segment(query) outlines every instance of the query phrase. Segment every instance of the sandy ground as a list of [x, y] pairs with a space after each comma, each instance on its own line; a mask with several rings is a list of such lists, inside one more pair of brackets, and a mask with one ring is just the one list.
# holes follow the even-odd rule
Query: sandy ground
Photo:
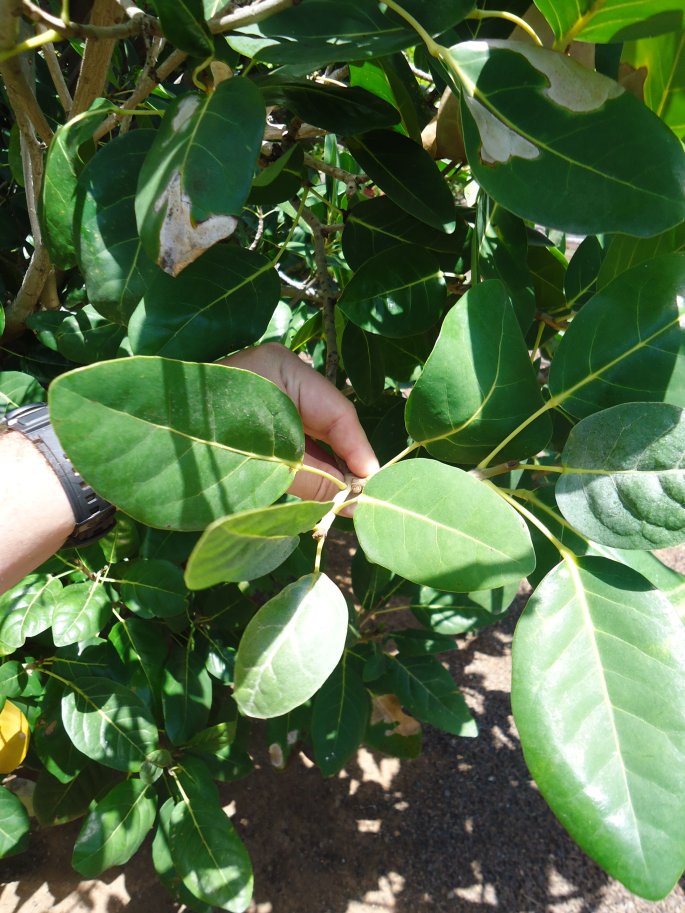
[[[652, 904], [633, 897], [582, 854], [558, 824], [529, 778], [510, 713], [510, 647], [515, 617], [469, 641], [453, 660], [452, 668], [480, 722], [481, 736], [474, 740], [459, 739], [427, 728], [424, 754], [417, 761], [400, 763], [362, 750], [341, 776], [327, 781], [300, 759], [280, 774], [257, 754], [258, 771], [244, 782], [224, 787], [223, 797], [252, 856], [255, 868], [255, 898], [249, 913], [539, 913], [685, 913], [685, 878], [666, 900]], [[70, 855], [79, 824], [35, 833], [28, 854], [0, 863], [0, 913], [171, 913], [179, 910], [159, 884], [149, 862], [149, 845], [124, 869], [112, 869], [99, 881], [81, 881], [70, 869]], [[676, 556], [685, 565], [685, 549]]]

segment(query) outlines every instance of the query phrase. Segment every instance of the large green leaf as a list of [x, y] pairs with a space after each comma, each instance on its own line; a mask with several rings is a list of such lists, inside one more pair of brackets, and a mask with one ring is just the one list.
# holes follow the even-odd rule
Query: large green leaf
[[277, 73], [257, 82], [267, 106], [284, 106], [305, 122], [319, 126], [328, 131], [339, 134], [361, 133], [373, 129], [392, 126], [399, 121], [400, 115], [394, 107], [375, 95], [361, 88], [320, 83], [309, 79], [285, 78]]
[[370, 698], [363, 681], [361, 663], [346, 651], [339, 664], [321, 688], [314, 700], [311, 733], [315, 760], [324, 776], [332, 776], [338, 773], [350, 759], [364, 738], [370, 714]]
[[117, 785], [90, 810], [76, 839], [72, 859], [73, 868], [86, 878], [95, 878], [112, 866], [125, 864], [138, 849], [153, 825], [156, 813], [156, 798], [149, 793], [148, 786], [138, 779], [128, 779]]
[[161, 718], [161, 698], [164, 669], [169, 647], [160, 627], [145, 620], [134, 617], [128, 617], [114, 625], [109, 634], [109, 639], [126, 668], [127, 681], [131, 689], [147, 704], [154, 710], [155, 716]]
[[125, 324], [159, 269], [143, 250], [137, 230], [134, 207], [135, 187], [141, 167], [155, 136], [153, 130], [134, 130], [118, 137], [105, 145], [84, 168], [78, 180], [74, 226], [74, 241], [77, 261], [85, 279], [88, 301], [106, 318]]
[[409, 138], [391, 130], [373, 130], [347, 139], [347, 147], [361, 167], [395, 204], [417, 219], [441, 231], [452, 232], [456, 225], [455, 205], [451, 190], [443, 178], [436, 164], [422, 147]]
[[112, 603], [103, 587], [94, 582], [72, 584], [62, 589], [57, 598], [52, 617], [52, 634], [55, 645], [59, 647], [87, 640], [97, 635], [106, 625], [112, 615]]
[[681, 30], [685, 24], [682, 0], [593, 0], [535, 0], [535, 4], [543, 14], [553, 29], [559, 47], [564, 48], [574, 40], [590, 42], [620, 42], [643, 36], [657, 35], [662, 33]]
[[606, 249], [597, 276], [597, 290], [602, 289], [622, 273], [642, 263], [667, 254], [685, 252], [685, 221], [677, 226], [651, 238], [635, 238], [620, 234], [609, 236], [605, 241]]
[[59, 377], [50, 387], [50, 407], [53, 424], [74, 465], [95, 490], [133, 517], [153, 526], [181, 529], [201, 529], [214, 520], [230, 512], [269, 504], [286, 490], [299, 467], [304, 447], [302, 426], [293, 402], [272, 383], [250, 372], [218, 365], [205, 365], [147, 357], [135, 357], [82, 368]]
[[494, 623], [509, 608], [515, 597], [518, 587], [516, 583], [511, 583], [504, 587], [467, 593], [452, 593], [444, 592], [427, 587], [421, 587], [418, 593], [412, 599], [409, 607], [414, 615], [421, 624], [440, 635], [457, 635], [472, 631]]
[[206, 727], [212, 700], [212, 682], [205, 665], [205, 657], [201, 651], [193, 649], [192, 641], [184, 646], [174, 649], [165, 667], [163, 683], [162, 698], [166, 730], [168, 737], [174, 745], [182, 744]]
[[219, 246], [207, 252], [199, 262], [192, 264], [175, 280], [159, 270], [144, 290], [144, 295], [129, 322], [131, 348], [135, 354], [157, 354], [165, 357], [212, 361], [229, 352], [256, 342], [263, 334], [278, 303], [280, 292], [280, 281], [270, 261], [260, 254], [236, 247]]
[[50, 627], [54, 610], [62, 590], [62, 583], [52, 576], [43, 574], [30, 574], [14, 587], [3, 594], [0, 598], [0, 654], [7, 655], [23, 645], [27, 637], [33, 637]]
[[683, 409], [663, 403], [629, 403], [616, 406], [585, 418], [574, 427], [562, 454], [563, 473], [556, 487], [557, 502], [564, 517], [588, 538], [599, 543], [620, 548], [653, 549], [674, 546], [685, 542], [685, 418]]
[[490, 196], [520, 217], [552, 227], [585, 234], [613, 231], [649, 237], [685, 219], [685, 155], [677, 138], [653, 113], [613, 81], [563, 55], [537, 46], [509, 41], [460, 43], [444, 53], [444, 61], [461, 87], [461, 108], [467, 154], [475, 179]]
[[[499, 281], [488, 281], [473, 288], [454, 305], [443, 322], [440, 334], [432, 352], [408, 399], [405, 415], [407, 432], [434, 456], [442, 460], [464, 464], [476, 464], [543, 404], [540, 389], [520, 327], [504, 286]], [[537, 453], [545, 447], [552, 433], [551, 419], [544, 413], [520, 432], [500, 453], [501, 459], [519, 459]]]
[[30, 822], [28, 814], [24, 806], [18, 797], [4, 787], [0, 787], [0, 858], [8, 857], [25, 850], [29, 844], [30, 830]]
[[34, 811], [38, 822], [43, 826], [63, 824], [83, 816], [92, 802], [97, 801], [110, 789], [118, 775], [113, 772], [94, 763], [88, 763], [75, 777], [64, 783], [44, 771], [39, 774], [33, 796]]
[[247, 511], [220, 519], [206, 529], [190, 556], [185, 571], [186, 584], [191, 589], [203, 589], [221, 582], [251, 580], [268, 574], [277, 567], [292, 553], [299, 543], [299, 534], [311, 529], [331, 507], [331, 503], [311, 502], [306, 501], [277, 505], [264, 509]]
[[45, 346], [59, 352], [66, 358], [78, 364], [88, 364], [105, 359], [123, 356], [126, 352], [122, 347], [125, 335], [124, 327], [104, 317], [91, 305], [87, 305], [75, 313], [63, 310], [55, 311], [41, 311], [28, 316], [27, 326], [36, 332], [37, 336]]
[[435, 324], [446, 304], [446, 290], [445, 281], [434, 252], [417, 247], [401, 244], [380, 252], [362, 264], [346, 285], [338, 301], [339, 308], [348, 319], [368, 332], [391, 337], [405, 337], [421, 333]]
[[583, 417], [613, 405], [639, 401], [666, 401], [685, 408], [685, 256], [674, 254], [649, 260], [622, 274], [585, 304], [566, 332], [558, 348], [550, 370], [549, 385], [553, 400], [574, 416]]
[[106, 111], [111, 108], [111, 103], [103, 99], [96, 99], [90, 110], [79, 115], [57, 129], [50, 144], [46, 158], [43, 180], [41, 184], [39, 214], [44, 241], [53, 264], [58, 268], [65, 269], [75, 265], [75, 250], [72, 230], [74, 217], [78, 176], [84, 165], [84, 160], [79, 153], [79, 149], [92, 135], [99, 123], [104, 119]]
[[513, 649], [512, 706], [528, 767], [553, 811], [583, 849], [631, 891], [653, 900], [666, 896], [685, 867], [685, 681], [685, 628], [669, 603], [638, 574], [625, 567], [601, 558], [584, 558], [575, 563], [562, 563], [545, 578], [530, 600], [516, 630]]
[[370, 479], [359, 499], [354, 516], [355, 528], [361, 545], [369, 559], [415, 582], [448, 591], [464, 592], [494, 588], [518, 582], [535, 567], [535, 558], [525, 524], [492, 488], [460, 469], [426, 459], [412, 459], [383, 469]]
[[174, 276], [209, 247], [233, 233], [237, 223], [234, 217], [239, 213], [248, 195], [264, 131], [265, 109], [260, 92], [251, 81], [239, 76], [220, 82], [213, 92], [201, 96], [194, 94], [183, 95], [171, 104], [140, 172], [135, 203], [136, 218], [142, 243], [149, 256], [167, 272]]
[[183, 572], [175, 563], [160, 559], [137, 559], [126, 563], [120, 569], [119, 583], [121, 587], [121, 599], [132, 611], [144, 618], [158, 617], [163, 618], [176, 616], [187, 608], [187, 593], [183, 580]]
[[190, 55], [204, 60], [214, 55], [214, 44], [212, 36], [205, 20], [205, 10], [203, 0], [151, 0], [160, 20], [163, 32], [166, 38], [178, 48]]
[[379, 693], [391, 692], [397, 695], [403, 707], [413, 716], [447, 732], [466, 737], [477, 736], [477, 727], [462, 696], [449, 673], [436, 658], [428, 655], [420, 656], [409, 656], [401, 654], [386, 658], [386, 670], [381, 677], [373, 682], [373, 689]]
[[464, 247], [465, 237], [465, 225], [459, 222], [455, 231], [450, 234], [429, 226], [412, 216], [386, 196], [379, 196], [359, 202], [349, 211], [342, 236], [343, 252], [350, 267], [355, 270], [372, 256], [399, 244], [419, 246], [434, 252], [443, 269], [453, 270]]
[[221, 909], [239, 913], [246, 909], [251, 899], [253, 879], [249, 857], [229, 818], [212, 798], [202, 796], [177, 803], [174, 807], [170, 818], [169, 847], [173, 863], [185, 886], [193, 896]]
[[170, 798], [159, 808], [158, 823], [151, 849], [152, 862], [159, 879], [176, 900], [197, 913], [213, 913], [213, 907], [201, 901], [189, 892], [175, 868], [171, 855], [169, 843], [170, 835], [170, 820], [175, 803], [174, 798]]
[[644, 103], [659, 116], [674, 132], [681, 140], [685, 135], [685, 30], [680, 29], [654, 38], [646, 38], [623, 45], [622, 62], [630, 65], [637, 71], [646, 71], [644, 86]]
[[71, 683], [71, 690], [62, 700], [62, 715], [64, 726], [73, 742], [86, 756], [116, 770], [135, 771], [139, 769], [147, 754], [157, 747], [157, 729], [147, 708], [129, 689], [110, 679], [92, 676], [84, 676]]
[[383, 347], [381, 339], [377, 334], [367, 332], [351, 321], [347, 321], [340, 341], [340, 354], [342, 358], [345, 372], [358, 398], [364, 403], [373, 403], [382, 396], [385, 385], [385, 371], [383, 357]]
[[43, 387], [31, 376], [18, 371], [0, 371], [0, 415], [4, 415], [5, 413], [22, 405], [45, 401], [46, 393]]
[[348, 624], [348, 610], [344, 597], [336, 585], [325, 574], [316, 573], [306, 575], [288, 586], [262, 606], [249, 623], [241, 640], [236, 657], [234, 697], [242, 713], [253, 717], [266, 718], [282, 715], [308, 700], [324, 683], [338, 663], [343, 652]]

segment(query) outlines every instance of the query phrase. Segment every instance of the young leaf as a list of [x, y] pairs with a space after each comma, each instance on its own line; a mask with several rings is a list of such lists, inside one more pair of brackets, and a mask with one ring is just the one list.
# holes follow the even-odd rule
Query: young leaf
[[462, 696], [449, 673], [435, 657], [428, 655], [410, 656], [399, 654], [387, 657], [386, 671], [381, 678], [373, 682], [373, 690], [377, 693], [391, 692], [396, 694], [402, 705], [411, 715], [444, 731], [464, 737], [476, 737], [477, 727]]
[[72, 859], [73, 868], [86, 878], [95, 878], [112, 866], [125, 864], [136, 852], [153, 825], [156, 813], [156, 799], [149, 791], [148, 786], [138, 779], [129, 779], [118, 784], [90, 810], [76, 839]]
[[123, 565], [120, 572], [125, 576], [118, 581], [121, 588], [121, 598], [132, 611], [144, 618], [158, 617], [165, 618], [176, 616], [187, 608], [187, 592], [183, 580], [183, 571], [176, 565], [169, 561], [158, 559], [136, 559]]
[[73, 233], [76, 259], [85, 279], [88, 300], [104, 317], [125, 325], [135, 307], [159, 269], [143, 250], [136, 225], [133, 190], [143, 162], [156, 134], [153, 130], [133, 130], [116, 138], [104, 146], [83, 169], [78, 181]]
[[246, 628], [236, 656], [234, 697], [241, 711], [248, 716], [266, 718], [282, 715], [308, 700], [324, 683], [340, 660], [345, 642], [348, 624], [348, 609], [342, 593], [325, 574], [316, 573], [305, 576], [285, 588], [261, 607]]
[[74, 744], [88, 757], [116, 770], [138, 771], [148, 753], [157, 747], [157, 729], [146, 706], [127, 688], [110, 679], [84, 675], [71, 684], [72, 690], [65, 695], [62, 702], [62, 717], [65, 728]]
[[79, 149], [92, 135], [111, 107], [111, 103], [101, 98], [95, 101], [89, 110], [69, 121], [58, 128], [50, 144], [46, 158], [40, 198], [39, 214], [44, 241], [53, 264], [58, 268], [67, 269], [75, 264], [75, 251], [72, 232], [75, 207], [75, 199], [78, 177], [85, 164], [79, 155]]
[[665, 401], [685, 407], [685, 358], [683, 354], [685, 331], [683, 316], [685, 309], [685, 255], [671, 254], [648, 261], [622, 274], [593, 297], [576, 316], [559, 345], [550, 370], [549, 387], [555, 401], [572, 415], [581, 418], [619, 403], [642, 401]]
[[196, 364], [155, 358], [137, 357], [98, 364], [62, 375], [50, 387], [51, 417], [62, 444], [83, 477], [103, 496], [135, 518], [151, 525], [176, 529], [200, 529], [228, 512], [266, 505], [281, 495], [289, 486], [303, 456], [304, 440], [300, 418], [291, 400], [272, 383], [252, 373], [219, 365]]
[[201, 651], [193, 650], [190, 642], [186, 647], [174, 649], [165, 667], [163, 683], [162, 698], [166, 731], [169, 738], [175, 746], [188, 741], [195, 734], [206, 727], [212, 700], [212, 685], [210, 676], [205, 667], [205, 658]]
[[556, 499], [563, 516], [589, 539], [606, 545], [630, 549], [653, 549], [674, 546], [685, 542], [685, 415], [683, 409], [663, 403], [629, 403], [616, 406], [585, 418], [574, 427], [562, 455], [563, 473], [556, 486]]
[[30, 834], [30, 822], [28, 814], [24, 806], [18, 797], [4, 787], [0, 787], [0, 858], [5, 858], [24, 851], [28, 847]]
[[405, 337], [421, 333], [435, 324], [446, 304], [446, 290], [445, 281], [434, 253], [418, 247], [403, 244], [385, 250], [364, 262], [348, 282], [338, 301], [339, 308], [348, 319], [368, 332], [391, 337]]
[[685, 23], [681, 0], [650, 0], [647, 4], [642, 0], [535, 0], [535, 4], [543, 14], [553, 29], [559, 47], [563, 49], [574, 40], [596, 43], [626, 41], [637, 37], [656, 35], [665, 32], [680, 31]]
[[370, 479], [359, 499], [354, 516], [354, 524], [361, 546], [369, 559], [414, 582], [449, 591], [462, 592], [500, 587], [510, 583], [517, 583], [535, 567], [535, 559], [527, 529], [516, 513], [489, 487], [462, 470], [425, 459], [412, 459], [383, 469]]
[[601, 558], [582, 558], [576, 563], [562, 563], [545, 578], [527, 605], [514, 637], [512, 700], [514, 715], [529, 769], [557, 817], [585, 851], [632, 892], [653, 900], [666, 896], [685, 867], [685, 711], [681, 700], [673, 698], [685, 689], [685, 629], [670, 604], [639, 575], [625, 567]]
[[318, 692], [314, 700], [311, 733], [315, 760], [324, 776], [332, 776], [338, 773], [350, 759], [364, 738], [370, 714], [370, 698], [362, 679], [360, 663], [346, 651], [339, 664]]
[[161, 355], [166, 357], [202, 361], [214, 360], [228, 352], [256, 342], [264, 333], [278, 302], [280, 291], [280, 282], [271, 262], [256, 252], [235, 247], [220, 246], [208, 251], [201, 260], [187, 267], [179, 277], [173, 279], [159, 270], [146, 288], [142, 299], [133, 313], [128, 327], [132, 350], [136, 354]]
[[173, 808], [170, 819], [169, 848], [173, 863], [185, 886], [192, 895], [223, 910], [240, 913], [246, 909], [251, 899], [253, 882], [252, 870], [248, 854], [229, 818], [215, 802], [202, 796], [179, 802]]
[[111, 616], [112, 610], [111, 602], [103, 587], [94, 582], [68, 585], [59, 593], [52, 617], [52, 633], [55, 646], [63, 646], [87, 640], [97, 635], [106, 625]]
[[186, 94], [177, 99], [167, 110], [162, 124], [140, 172], [135, 203], [136, 219], [142, 243], [149, 256], [170, 275], [175, 276], [209, 247], [233, 233], [237, 224], [234, 216], [239, 213], [248, 195], [264, 132], [265, 109], [261, 94], [251, 81], [239, 76], [220, 82], [213, 92], [204, 95]]
[[266, 575], [276, 568], [292, 553], [299, 543], [299, 534], [311, 529], [330, 508], [332, 502], [294, 502], [235, 514], [217, 521], [207, 528], [192, 552], [187, 564], [185, 574], [186, 585], [191, 589], [203, 589], [221, 582], [250, 580]]
[[450, 190], [433, 160], [423, 148], [412, 140], [394, 131], [373, 130], [347, 139], [347, 147], [360, 166], [394, 203], [414, 217], [434, 228], [450, 233], [456, 227], [456, 214], [454, 200]]
[[61, 581], [49, 575], [39, 574], [30, 574], [14, 587], [3, 594], [0, 598], [0, 654], [4, 655], [9, 654], [23, 645], [27, 637], [33, 637], [50, 627], [56, 604], [62, 589]]
[[[685, 218], [685, 156], [675, 135], [650, 111], [615, 82], [561, 54], [529, 44], [509, 41], [479, 41], [457, 44], [446, 53], [445, 64], [460, 83], [465, 143], [470, 166], [479, 185], [499, 203], [523, 218], [552, 227], [584, 234], [612, 231], [648, 237], [675, 225]], [[617, 133], [627, 138], [622, 144], [614, 143]]]
[[[434, 348], [408, 400], [405, 415], [407, 432], [432, 455], [442, 460], [464, 464], [476, 464], [523, 421], [543, 405], [540, 390], [520, 328], [504, 286], [497, 281], [487, 281], [470, 290], [447, 314]], [[520, 433], [499, 453], [500, 459], [520, 458], [538, 453], [547, 444], [552, 432], [551, 419], [544, 413]]]

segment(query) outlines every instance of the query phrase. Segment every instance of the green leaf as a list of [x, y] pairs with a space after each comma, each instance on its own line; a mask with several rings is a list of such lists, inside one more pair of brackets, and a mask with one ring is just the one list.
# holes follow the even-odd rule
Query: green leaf
[[62, 782], [44, 771], [39, 774], [33, 796], [34, 811], [38, 822], [43, 826], [63, 824], [85, 815], [91, 803], [102, 797], [112, 786], [116, 777], [113, 771], [104, 769], [99, 764], [89, 763], [78, 775], [67, 782]]
[[650, 238], [634, 238], [624, 235], [612, 235], [607, 240], [606, 249], [597, 278], [597, 289], [601, 290], [620, 274], [641, 264], [666, 254], [685, 251], [685, 222], [672, 229]]
[[301, 145], [295, 144], [257, 174], [253, 182], [247, 204], [265, 207], [269, 207], [292, 198], [296, 196], [301, 187], [304, 158], [304, 152]]
[[387, 568], [414, 582], [450, 591], [465, 592], [481, 589], [490, 589], [518, 582], [535, 567], [535, 559], [527, 529], [516, 513], [488, 486], [462, 470], [426, 459], [412, 459], [382, 469], [367, 482], [354, 515], [354, 524], [361, 546], [370, 560]]
[[375, 130], [347, 138], [347, 147], [363, 170], [395, 204], [415, 218], [439, 230], [450, 233], [456, 227], [456, 214], [453, 196], [439, 169], [428, 153], [414, 141], [396, 132], [387, 130]]
[[28, 847], [30, 836], [30, 822], [28, 814], [24, 806], [18, 797], [4, 787], [0, 787], [0, 858], [5, 858], [24, 851]]
[[144, 160], [155, 137], [154, 130], [134, 130], [117, 137], [100, 149], [85, 167], [78, 179], [74, 225], [74, 239], [76, 259], [85, 279], [88, 300], [95, 309], [108, 319], [125, 324], [159, 269], [143, 250], [137, 229], [134, 206], [135, 186]]
[[302, 120], [328, 131], [339, 134], [361, 133], [373, 129], [392, 126], [399, 121], [400, 115], [394, 107], [382, 99], [362, 88], [319, 83], [309, 79], [291, 77], [285, 78], [277, 72], [257, 82], [267, 106], [281, 106], [288, 109]]
[[382, 396], [385, 384], [385, 374], [382, 354], [383, 350], [378, 335], [366, 332], [351, 321], [346, 323], [341, 340], [340, 351], [348, 378], [357, 396], [363, 403], [372, 403]]
[[170, 657], [165, 666], [163, 683], [162, 698], [166, 731], [169, 738], [175, 746], [188, 741], [192, 736], [206, 727], [212, 700], [212, 681], [205, 667], [205, 657], [201, 652], [194, 650], [190, 641], [185, 647], [173, 649]]
[[269, 760], [272, 766], [278, 770], [283, 770], [287, 767], [290, 757], [299, 750], [299, 746], [307, 739], [311, 726], [312, 702], [308, 701], [304, 704], [283, 715], [267, 720], [265, 737], [268, 748]]
[[61, 717], [61, 700], [65, 690], [60, 682], [53, 680], [48, 682], [42, 703], [40, 715], [34, 727], [32, 746], [48, 773], [62, 783], [70, 783], [90, 762], [73, 744], [64, 728]]
[[178, 902], [184, 904], [191, 910], [201, 913], [213, 913], [213, 907], [201, 901], [188, 891], [174, 867], [169, 846], [170, 821], [175, 802], [173, 798], [169, 798], [159, 809], [158, 825], [151, 849], [152, 860], [154, 868], [161, 882]]
[[404, 244], [422, 247], [435, 253], [440, 264], [445, 270], [453, 270], [465, 244], [465, 225], [459, 221], [454, 232], [449, 234], [429, 226], [415, 218], [394, 203], [386, 196], [380, 196], [358, 202], [349, 212], [342, 235], [343, 252], [350, 267], [355, 270], [371, 257], [399, 244]]
[[420, 720], [452, 734], [467, 737], [476, 737], [477, 727], [465, 702], [450, 674], [437, 659], [429, 655], [413, 656], [400, 655], [387, 657], [386, 671], [381, 677], [373, 682], [373, 690], [377, 693], [394, 692], [408, 713]]
[[214, 520], [230, 512], [269, 504], [288, 488], [303, 456], [304, 442], [300, 418], [291, 400], [269, 381], [241, 369], [144, 357], [136, 357], [89, 366], [60, 376], [50, 387], [50, 408], [53, 425], [70, 459], [93, 488], [134, 518], [153, 526], [177, 529], [201, 529]]
[[[649, 237], [685, 219], [685, 156], [677, 138], [653, 113], [613, 81], [556, 52], [528, 44], [506, 41], [465, 42], [451, 48], [444, 60], [462, 87], [461, 106], [467, 156], [476, 181], [489, 195], [520, 217], [552, 227], [584, 234], [612, 231]], [[617, 134], [630, 139], [618, 144], [614, 141]]]
[[95, 582], [72, 584], [62, 589], [58, 596], [52, 618], [52, 634], [55, 645], [59, 647], [87, 640], [97, 635], [106, 625], [112, 614], [111, 602], [104, 588]]
[[75, 313], [64, 311], [42, 311], [30, 315], [26, 322], [28, 327], [33, 330], [44, 345], [58, 352], [68, 359], [79, 364], [87, 364], [122, 355], [121, 345], [125, 336], [125, 329], [120, 325], [105, 318], [92, 306], [88, 305]]
[[[488, 281], [473, 288], [448, 312], [433, 350], [408, 399], [405, 415], [407, 432], [436, 458], [456, 463], [476, 464], [543, 404], [540, 388], [520, 328], [504, 286], [496, 281]], [[551, 419], [544, 413], [519, 433], [500, 453], [500, 459], [517, 459], [537, 453], [545, 447], [552, 433]], [[461, 353], [455, 361], [455, 352]]]
[[403, 244], [383, 251], [363, 263], [346, 285], [338, 301], [339, 308], [348, 319], [368, 332], [391, 337], [405, 337], [421, 333], [435, 324], [446, 304], [446, 290], [445, 281], [434, 253], [418, 247]]
[[339, 664], [318, 692], [314, 700], [311, 733], [315, 761], [324, 776], [332, 776], [340, 772], [352, 757], [363, 740], [370, 715], [370, 698], [363, 681], [361, 663], [346, 651]]
[[[570, 261], [564, 279], [564, 291], [569, 309], [577, 309], [588, 301], [597, 290], [598, 277], [605, 255], [605, 248], [595, 236], [589, 236], [580, 243]], [[634, 241], [626, 236], [615, 236]]]
[[585, 558], [555, 567], [532, 596], [517, 627], [513, 649], [512, 705], [527, 765], [553, 811], [582, 849], [631, 891], [652, 901], [667, 895], [685, 867], [685, 773], [685, 712], [682, 701], [673, 698], [685, 689], [685, 629], [669, 603], [638, 574], [618, 564], [598, 558]]
[[187, 267], [175, 280], [158, 270], [149, 284], [129, 323], [131, 346], [134, 354], [156, 354], [168, 357], [211, 361], [231, 351], [254, 343], [262, 336], [277, 305], [280, 293], [280, 282], [271, 262], [257, 252], [221, 245], [207, 252], [200, 261]]
[[410, 605], [411, 611], [421, 624], [440, 635], [457, 635], [480, 629], [497, 621], [509, 608], [517, 593], [517, 584], [511, 582], [505, 587], [468, 593], [448, 593], [423, 586]]
[[46, 393], [43, 387], [31, 376], [17, 371], [0, 371], [0, 416], [4, 416], [9, 411], [22, 405], [45, 401]]
[[650, 401], [665, 401], [685, 407], [685, 358], [682, 351], [685, 338], [684, 320], [685, 256], [673, 254], [648, 261], [622, 274], [593, 297], [577, 315], [561, 341], [550, 369], [549, 386], [553, 399], [572, 415], [581, 418], [605, 408], [625, 402]]
[[62, 717], [65, 728], [74, 744], [88, 757], [116, 770], [138, 771], [148, 753], [157, 747], [157, 729], [147, 708], [129, 689], [112, 680], [102, 677], [84, 676], [69, 685], [73, 690], [66, 694], [62, 702]]
[[397, 758], [410, 760], [419, 757], [422, 750], [423, 738], [421, 730], [411, 735], [403, 735], [395, 732], [397, 724], [382, 720], [369, 724], [364, 739], [364, 743], [375, 750]]
[[646, 71], [644, 83], [644, 103], [659, 116], [681, 140], [685, 135], [685, 31], [680, 29], [654, 38], [643, 38], [625, 45], [622, 52], [622, 62], [631, 66], [637, 71]]
[[30, 574], [14, 587], [3, 594], [0, 598], [0, 654], [7, 655], [23, 645], [27, 637], [32, 637], [49, 628], [52, 622], [53, 613], [62, 589], [61, 581], [49, 575], [39, 574]]
[[67, 269], [75, 264], [75, 250], [73, 238], [73, 227], [78, 177], [85, 163], [78, 150], [92, 135], [112, 106], [110, 102], [100, 98], [94, 101], [89, 110], [58, 127], [51, 141], [45, 161], [45, 168], [40, 193], [39, 215], [44, 242], [48, 250], [53, 265], [61, 269]]
[[158, 617], [165, 618], [176, 616], [187, 608], [187, 592], [183, 580], [183, 572], [179, 567], [169, 561], [157, 559], [138, 559], [127, 563], [121, 567], [121, 572], [124, 576], [119, 580], [122, 601], [133, 611], [144, 618]]
[[557, 503], [564, 517], [589, 539], [606, 545], [630, 549], [653, 549], [674, 546], [685, 542], [685, 413], [683, 409], [663, 403], [629, 403], [616, 406], [585, 418], [574, 427], [562, 455], [563, 473], [556, 486]]
[[109, 639], [126, 668], [127, 674], [127, 681], [132, 691], [155, 712], [156, 717], [161, 718], [161, 696], [163, 675], [169, 647], [161, 627], [139, 618], [132, 617], [123, 619], [111, 628]]
[[0, 666], [0, 704], [4, 704], [5, 699], [19, 697], [28, 685], [28, 674], [20, 662], [10, 660], [3, 662]]
[[678, 31], [685, 26], [682, 0], [582, 0], [535, 0], [535, 4], [550, 24], [557, 40], [557, 46], [563, 49], [574, 40], [598, 43], [626, 41], [641, 36], [657, 35], [663, 32]]
[[311, 530], [330, 508], [332, 502], [323, 503], [305, 501], [271, 506], [265, 509], [246, 511], [220, 519], [207, 528], [192, 552], [187, 564], [185, 574], [186, 585], [191, 589], [203, 589], [221, 582], [251, 580], [266, 575], [276, 568], [297, 548], [300, 533]]
[[266, 718], [282, 715], [308, 700], [324, 683], [340, 660], [345, 642], [348, 624], [348, 610], [342, 593], [325, 574], [314, 573], [306, 575], [288, 586], [262, 606], [249, 623], [241, 640], [236, 658], [234, 697], [241, 711], [248, 716]]
[[253, 882], [252, 870], [248, 854], [228, 817], [217, 804], [202, 797], [197, 799], [191, 797], [191, 801], [181, 801], [174, 806], [170, 820], [169, 849], [174, 865], [184, 884], [191, 894], [220, 909], [240, 913], [246, 909], [251, 899]]
[[174, 101], [167, 110], [164, 119], [140, 172], [135, 203], [136, 219], [143, 247], [151, 258], [168, 273], [175, 276], [209, 247], [233, 233], [237, 223], [236, 218], [248, 196], [264, 132], [265, 111], [261, 93], [251, 81], [239, 76], [220, 82], [213, 92], [204, 95], [186, 94]]
[[166, 38], [179, 49], [192, 56], [205, 60], [214, 54], [214, 42], [206, 22], [203, 0], [151, 0], [160, 20], [162, 30]]
[[148, 786], [138, 779], [130, 779], [118, 784], [90, 810], [76, 839], [72, 859], [73, 868], [86, 878], [95, 878], [112, 866], [125, 864], [139, 848], [155, 821], [157, 799], [148, 793]]

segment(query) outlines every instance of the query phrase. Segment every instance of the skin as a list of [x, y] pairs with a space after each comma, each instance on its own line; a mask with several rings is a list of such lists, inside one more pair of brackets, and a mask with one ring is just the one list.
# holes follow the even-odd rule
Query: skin
[[[57, 551], [73, 531], [75, 521], [71, 507], [58, 479], [48, 462], [29, 440], [17, 432], [0, 434], [0, 556], [0, 594], [12, 587]], [[326, 442], [344, 462], [355, 477], [366, 478], [378, 469], [378, 463], [351, 403], [331, 384], [290, 351], [277, 344], [267, 344], [257, 348], [245, 350], [224, 360], [227, 365], [252, 371], [272, 381], [291, 398], [299, 412], [307, 437]], [[297, 474], [289, 492], [303, 499], [328, 501], [341, 490], [324, 477], [303, 471]], [[305, 464], [324, 470], [342, 481], [343, 474], [330, 457], [309, 441]]]

